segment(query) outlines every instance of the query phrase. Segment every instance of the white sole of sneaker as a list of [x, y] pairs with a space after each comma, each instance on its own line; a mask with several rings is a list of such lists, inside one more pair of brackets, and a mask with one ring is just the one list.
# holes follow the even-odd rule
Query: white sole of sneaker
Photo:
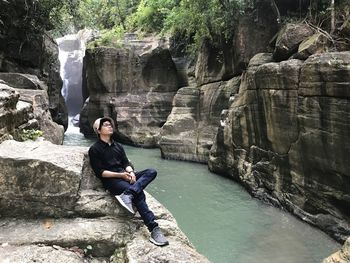
[[151, 240], [149, 241], [158, 246], [164, 246], [169, 245], [169, 242], [168, 241], [164, 243], [160, 243], [156, 241], [152, 238], [148, 239]]
[[130, 209], [124, 202], [120, 197], [120, 196], [117, 195], [115, 196], [118, 201], [127, 211], [133, 215], [135, 214], [135, 211], [134, 210], [130, 210]]

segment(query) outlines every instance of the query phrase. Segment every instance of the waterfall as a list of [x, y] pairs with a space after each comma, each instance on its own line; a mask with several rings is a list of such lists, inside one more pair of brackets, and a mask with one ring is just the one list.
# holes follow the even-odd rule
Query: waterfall
[[80, 31], [76, 34], [67, 35], [61, 38], [56, 39], [59, 49], [60, 75], [63, 81], [63, 85], [61, 91], [63, 97], [64, 97], [68, 111], [68, 116], [77, 116], [73, 119], [79, 119], [79, 114], [84, 102], [82, 92], [82, 81], [83, 63], [83, 59], [85, 55], [85, 44], [92, 34], [91, 30], [85, 30]]

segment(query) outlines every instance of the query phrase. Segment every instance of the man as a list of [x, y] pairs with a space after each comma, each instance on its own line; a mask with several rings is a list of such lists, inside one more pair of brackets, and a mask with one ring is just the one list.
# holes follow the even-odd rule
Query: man
[[169, 244], [158, 225], [155, 221], [155, 217], [153, 213], [148, 207], [143, 189], [156, 178], [157, 172], [153, 169], [148, 169], [136, 172], [133, 168], [129, 161], [121, 144], [115, 142], [112, 138], [114, 130], [113, 120], [107, 116], [96, 120], [93, 125], [93, 129], [97, 133], [99, 140], [92, 145], [89, 150], [90, 163], [95, 173], [101, 180], [105, 189], [115, 196], [121, 205], [130, 213], [134, 215], [133, 205], [136, 207], [149, 231], [151, 232], [150, 241], [156, 245], [160, 246], [164, 246]]

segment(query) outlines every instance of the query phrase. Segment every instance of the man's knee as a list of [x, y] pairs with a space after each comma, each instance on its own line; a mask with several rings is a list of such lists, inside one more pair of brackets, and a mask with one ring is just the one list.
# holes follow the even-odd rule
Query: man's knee
[[147, 168], [147, 173], [150, 177], [154, 179], [154, 177], [155, 179], [157, 175], [157, 171], [155, 169], [149, 168], [148, 170]]

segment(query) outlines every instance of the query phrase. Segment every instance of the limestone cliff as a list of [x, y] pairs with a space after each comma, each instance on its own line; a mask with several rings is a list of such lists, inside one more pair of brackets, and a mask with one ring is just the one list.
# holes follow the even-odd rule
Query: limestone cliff
[[172, 111], [162, 129], [159, 144], [163, 158], [193, 161], [207, 163], [210, 149], [211, 149], [220, 120], [220, 116], [223, 109], [229, 108], [229, 100], [238, 90], [239, 82], [239, 78], [234, 78], [229, 81], [216, 82], [199, 87], [195, 86], [188, 86], [180, 89], [174, 98]]
[[222, 128], [220, 129], [210, 155], [209, 166], [212, 171], [224, 174], [242, 183], [256, 196], [286, 208], [303, 219], [319, 227], [339, 240], [343, 240], [350, 235], [349, 213], [350, 201], [350, 190], [349, 163], [346, 156], [350, 151], [349, 143], [350, 139], [350, 121], [349, 116], [350, 80], [349, 76], [350, 52], [336, 52], [313, 55], [305, 61], [292, 59], [278, 63], [272, 61], [272, 55], [268, 54], [257, 55], [251, 61], [247, 71], [243, 74], [240, 89], [231, 106]]
[[147, 147], [156, 147], [160, 129], [165, 122], [167, 117], [171, 110], [171, 106], [173, 98], [179, 88], [176, 68], [168, 49], [162, 47], [157, 41], [151, 40], [144, 43], [138, 43], [138, 42], [126, 44], [123, 48], [105, 48], [103, 47], [87, 50], [86, 61], [87, 86], [89, 95], [89, 99], [82, 111], [80, 117], [80, 127], [82, 132], [87, 136], [92, 134], [92, 130], [91, 125], [96, 118], [106, 115], [113, 117], [118, 124], [117, 130], [119, 140], [126, 143]]
[[268, 16], [260, 15], [266, 12], [271, 12], [271, 7], [269, 3], [264, 2], [259, 4], [259, 6], [257, 10], [258, 14], [251, 14], [241, 18], [235, 30], [235, 34], [231, 42], [226, 43], [219, 45], [214, 45], [208, 40], [204, 40], [198, 53], [193, 77], [192, 67], [187, 68], [188, 81], [187, 86], [180, 89], [174, 98], [172, 110], [166, 122], [162, 128], [159, 141], [159, 147], [164, 158], [192, 161], [207, 163], [210, 150], [213, 144], [214, 139], [220, 125], [220, 115], [225, 113], [235, 95], [238, 91], [240, 79], [239, 75], [246, 68], [251, 57], [258, 52], [266, 51], [270, 49], [268, 43], [277, 31], [277, 24], [273, 16]]
[[59, 146], [46, 142], [18, 142], [10, 140], [0, 143], [0, 183], [1, 196], [0, 201], [0, 262], [9, 262], [115, 262], [209, 262], [206, 258], [197, 253], [186, 237], [178, 227], [175, 220], [169, 212], [151, 196], [147, 195], [148, 204], [155, 213], [158, 222], [163, 229], [170, 242], [169, 246], [161, 248], [155, 246], [148, 241], [149, 233], [138, 215], [132, 218], [126, 214], [113, 197], [103, 190], [98, 179], [94, 176], [89, 164], [86, 147]]

